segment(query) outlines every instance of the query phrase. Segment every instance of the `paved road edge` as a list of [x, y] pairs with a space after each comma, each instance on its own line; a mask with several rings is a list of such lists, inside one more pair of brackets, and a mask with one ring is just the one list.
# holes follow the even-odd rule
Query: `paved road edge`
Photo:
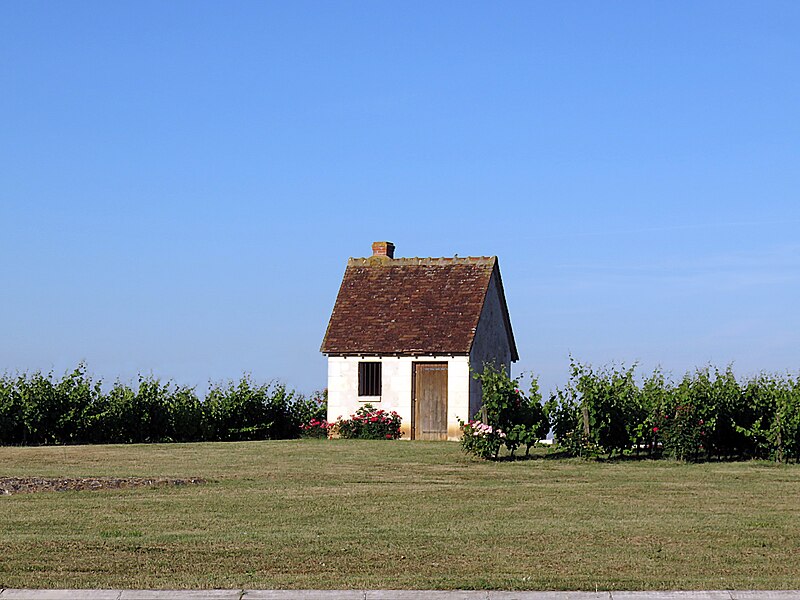
[[597, 592], [575, 591], [517, 591], [427, 590], [177, 590], [50, 589], [0, 589], [0, 600], [800, 600], [800, 590], [720, 590], [698, 591], [609, 591]]

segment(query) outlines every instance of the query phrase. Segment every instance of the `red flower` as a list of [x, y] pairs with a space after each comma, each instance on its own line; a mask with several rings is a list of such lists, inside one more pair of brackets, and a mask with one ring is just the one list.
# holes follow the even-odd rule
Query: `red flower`
[[657, 426], [654, 426], [652, 429], [653, 432], [656, 433], [660, 430], [659, 429]]
[[386, 439], [392, 439], [392, 434], [386, 434]]

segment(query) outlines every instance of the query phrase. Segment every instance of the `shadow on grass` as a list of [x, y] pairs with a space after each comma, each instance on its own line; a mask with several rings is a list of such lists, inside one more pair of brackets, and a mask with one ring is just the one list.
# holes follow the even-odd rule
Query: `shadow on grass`
[[513, 456], [509, 454], [498, 457], [496, 462], [510, 462], [529, 461], [554, 460], [576, 458], [572, 455], [563, 451], [550, 451], [546, 453], [541, 452], [528, 454], [514, 455]]
[[565, 460], [581, 460], [606, 464], [642, 463], [653, 462], [673, 462], [689, 464], [722, 463], [736, 463], [758, 461], [773, 465], [774, 461], [757, 457], [739, 455], [729, 456], [714, 456], [702, 455], [680, 460], [664, 455], [660, 449], [649, 451], [646, 447], [639, 452], [631, 451], [611, 455], [594, 452], [589, 452], [580, 456], [567, 451], [550, 447], [539, 447], [531, 449], [530, 455], [524, 453], [512, 455], [507, 453], [498, 457], [494, 462], [552, 461]]
[[[665, 460], [665, 458], [659, 454], [620, 454], [611, 456], [596, 454], [588, 454], [583, 456], [579, 456], [563, 450], [550, 450], [546, 452], [536, 452], [528, 455], [522, 454], [513, 456], [508, 454], [498, 457], [497, 462], [512, 462], [538, 460], [544, 460], [549, 461], [575, 459], [611, 464], [620, 463], [632, 463], [650, 461], [652, 462]], [[703, 460], [693, 462], [708, 462]]]
[[498, 457], [496, 462], [512, 462], [544, 460], [549, 461], [576, 459], [606, 464], [617, 464], [673, 461], [674, 462], [689, 464], [720, 463], [739, 463], [759, 460], [768, 464], [782, 464], [777, 462], [749, 457], [700, 457], [690, 460], [679, 460], [658, 454], [625, 454], [609, 456], [605, 455], [599, 455], [577, 456], [565, 451], [551, 451], [544, 454], [516, 455], [506, 455]]

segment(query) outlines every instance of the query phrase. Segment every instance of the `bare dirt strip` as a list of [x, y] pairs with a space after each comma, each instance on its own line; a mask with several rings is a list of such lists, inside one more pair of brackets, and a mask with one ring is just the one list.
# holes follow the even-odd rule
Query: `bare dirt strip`
[[60, 478], [28, 477], [0, 477], [0, 496], [22, 493], [51, 492], [78, 491], [94, 491], [108, 489], [125, 489], [141, 487], [154, 487], [198, 485], [208, 482], [203, 478], [125, 477], [121, 478], [103, 477]]

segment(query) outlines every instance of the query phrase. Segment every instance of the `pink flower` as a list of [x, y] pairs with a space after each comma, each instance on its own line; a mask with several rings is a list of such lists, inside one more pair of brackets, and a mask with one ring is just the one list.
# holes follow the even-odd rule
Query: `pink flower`
[[657, 433], [659, 430], [660, 429], [656, 426], [652, 428], [652, 431], [655, 433]]

